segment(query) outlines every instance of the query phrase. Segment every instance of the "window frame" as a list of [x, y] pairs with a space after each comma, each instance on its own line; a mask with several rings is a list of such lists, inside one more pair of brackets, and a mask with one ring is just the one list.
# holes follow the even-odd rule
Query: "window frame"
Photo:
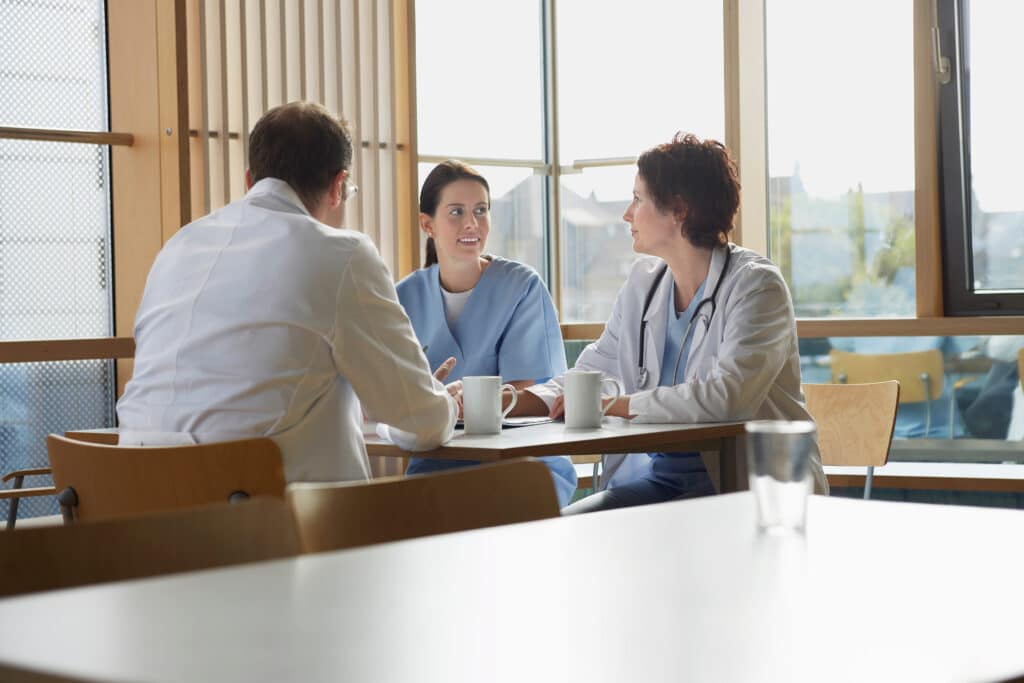
[[1008, 315], [1024, 315], [1024, 292], [976, 292], [973, 288], [973, 229], [970, 204], [971, 164], [969, 76], [966, 58], [969, 37], [967, 21], [970, 0], [937, 0], [936, 5], [936, 41], [937, 77], [939, 81], [939, 142], [941, 158], [942, 230], [945, 312], [947, 316]]

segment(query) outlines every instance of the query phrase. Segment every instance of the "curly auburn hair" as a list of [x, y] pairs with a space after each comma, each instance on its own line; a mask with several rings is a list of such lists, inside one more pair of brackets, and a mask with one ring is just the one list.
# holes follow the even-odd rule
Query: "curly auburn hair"
[[671, 142], [661, 144], [642, 153], [637, 162], [638, 169], [657, 208], [664, 212], [679, 212], [685, 215], [681, 233], [694, 247], [709, 248], [725, 243], [729, 232], [733, 229], [733, 221], [739, 206], [740, 186], [736, 165], [723, 143], [711, 139], [701, 140], [692, 134], [677, 133]]

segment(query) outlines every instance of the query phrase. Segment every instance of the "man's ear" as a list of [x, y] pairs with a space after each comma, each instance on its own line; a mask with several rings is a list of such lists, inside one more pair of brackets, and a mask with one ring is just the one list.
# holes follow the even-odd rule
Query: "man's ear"
[[247, 168], [245, 172], [245, 184], [247, 192], [252, 186], [252, 175], [251, 170]]
[[344, 194], [344, 183], [348, 173], [346, 170], [342, 170], [332, 179], [330, 190], [330, 199], [332, 208], [336, 207], [345, 199]]

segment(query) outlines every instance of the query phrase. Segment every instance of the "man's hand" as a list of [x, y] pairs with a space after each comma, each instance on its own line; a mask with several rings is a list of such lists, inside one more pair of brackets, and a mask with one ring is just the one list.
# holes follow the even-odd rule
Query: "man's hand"
[[443, 383], [449, 375], [456, 364], [456, 358], [452, 357], [448, 357], [433, 373], [434, 378]]
[[455, 399], [458, 405], [458, 419], [464, 419], [463, 410], [463, 383], [460, 379], [446, 385], [446, 389], [451, 396]]

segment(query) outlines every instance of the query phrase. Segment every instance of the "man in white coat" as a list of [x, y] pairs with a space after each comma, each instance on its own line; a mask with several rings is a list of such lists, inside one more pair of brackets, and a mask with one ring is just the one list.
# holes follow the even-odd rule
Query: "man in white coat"
[[149, 275], [135, 324], [136, 354], [133, 374], [118, 405], [121, 444], [150, 445], [189, 444], [270, 435], [281, 447], [287, 481], [364, 480], [369, 472], [361, 425], [364, 414], [389, 425], [391, 438], [410, 451], [434, 448], [451, 437], [459, 409], [440, 381], [450, 368], [446, 363], [434, 378], [396, 293], [389, 271], [370, 239], [342, 226], [346, 199], [357, 189], [348, 179], [353, 147], [346, 125], [317, 104], [297, 102], [272, 109], [255, 125], [249, 141], [248, 195], [182, 228], [160, 251]]

